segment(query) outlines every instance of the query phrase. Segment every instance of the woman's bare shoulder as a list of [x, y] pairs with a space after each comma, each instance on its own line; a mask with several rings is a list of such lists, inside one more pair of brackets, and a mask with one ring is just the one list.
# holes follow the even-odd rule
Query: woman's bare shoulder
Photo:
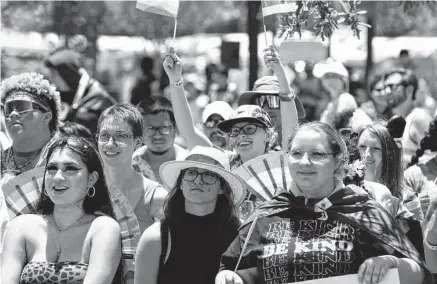
[[116, 231], [120, 232], [120, 227], [117, 221], [114, 219], [108, 216], [97, 216], [92, 222], [91, 227], [97, 229], [95, 230], [99, 231], [103, 229], [106, 231]]

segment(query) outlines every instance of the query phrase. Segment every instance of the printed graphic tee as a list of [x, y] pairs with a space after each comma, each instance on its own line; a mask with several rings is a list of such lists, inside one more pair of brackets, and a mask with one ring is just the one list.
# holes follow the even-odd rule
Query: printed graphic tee
[[[261, 283], [269, 284], [290, 283], [357, 273], [360, 265], [366, 259], [373, 256], [388, 254], [382, 246], [378, 246], [376, 240], [362, 230], [355, 228], [349, 224], [335, 220], [319, 220], [320, 214], [300, 209], [291, 209], [272, 216], [263, 217], [257, 220], [237, 272], [243, 279], [245, 283]], [[234, 270], [249, 229], [251, 225], [247, 225], [242, 230], [239, 237], [231, 245], [222, 257], [221, 269]]]

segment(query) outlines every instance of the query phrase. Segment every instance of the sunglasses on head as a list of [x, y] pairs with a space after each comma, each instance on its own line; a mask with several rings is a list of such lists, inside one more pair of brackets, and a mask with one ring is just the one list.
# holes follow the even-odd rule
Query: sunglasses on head
[[215, 119], [211, 119], [207, 121], [204, 124], [205, 127], [208, 128], [213, 128], [215, 127], [220, 123], [224, 121], [224, 119], [220, 119], [214, 120]]
[[259, 107], [264, 107], [265, 104], [267, 104], [269, 108], [274, 109], [279, 109], [280, 107], [280, 100], [279, 96], [273, 95], [260, 95], [255, 98], [254, 101], [255, 104], [261, 106]]
[[39, 110], [43, 112], [46, 112], [47, 110], [38, 104], [29, 101], [23, 100], [14, 100], [8, 102], [3, 105], [2, 106], [2, 110], [4, 114], [6, 117], [10, 115], [13, 111], [17, 112], [18, 114], [22, 114], [35, 110]]

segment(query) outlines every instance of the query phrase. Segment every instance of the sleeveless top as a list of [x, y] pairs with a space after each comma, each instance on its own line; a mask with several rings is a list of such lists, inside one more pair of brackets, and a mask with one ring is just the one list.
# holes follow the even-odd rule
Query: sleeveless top
[[[185, 213], [167, 227], [165, 223], [161, 223], [161, 239], [167, 239], [169, 229], [170, 231], [170, 242], [162, 240], [160, 264], [158, 275], [158, 284], [190, 283], [191, 284], [215, 284], [215, 277], [219, 271], [220, 259], [222, 255], [237, 235], [238, 225], [237, 223], [234, 228], [225, 228], [221, 227], [221, 215], [217, 212], [204, 216], [197, 216]], [[168, 248], [166, 244], [169, 244], [170, 252], [167, 259], [165, 260]]]
[[48, 283], [55, 284], [78, 284], [83, 283], [88, 268], [88, 264], [80, 262], [62, 262], [56, 263], [31, 261], [23, 268], [20, 279], [20, 284], [44, 284]]
[[134, 212], [137, 218], [140, 227], [140, 231], [143, 232], [151, 225], [155, 222], [154, 218], [159, 216], [154, 216], [157, 212], [152, 212], [153, 198], [157, 189], [166, 190], [161, 187], [159, 183], [154, 182], [150, 182], [145, 186], [145, 190], [142, 193], [138, 203], [134, 209]]

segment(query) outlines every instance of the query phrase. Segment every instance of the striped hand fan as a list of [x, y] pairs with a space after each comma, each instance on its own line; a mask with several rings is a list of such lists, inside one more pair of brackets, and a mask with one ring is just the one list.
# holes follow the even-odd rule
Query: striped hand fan
[[11, 220], [18, 215], [30, 213], [36, 208], [36, 204], [40, 196], [44, 174], [45, 167], [38, 167], [25, 172], [13, 178], [2, 185], [2, 188], [7, 209]]
[[275, 152], [263, 155], [248, 161], [233, 171], [234, 173], [240, 176], [246, 182], [248, 190], [260, 200], [263, 201], [269, 200], [278, 192], [286, 189], [290, 186], [292, 179], [288, 167], [288, 156], [283, 152]]

